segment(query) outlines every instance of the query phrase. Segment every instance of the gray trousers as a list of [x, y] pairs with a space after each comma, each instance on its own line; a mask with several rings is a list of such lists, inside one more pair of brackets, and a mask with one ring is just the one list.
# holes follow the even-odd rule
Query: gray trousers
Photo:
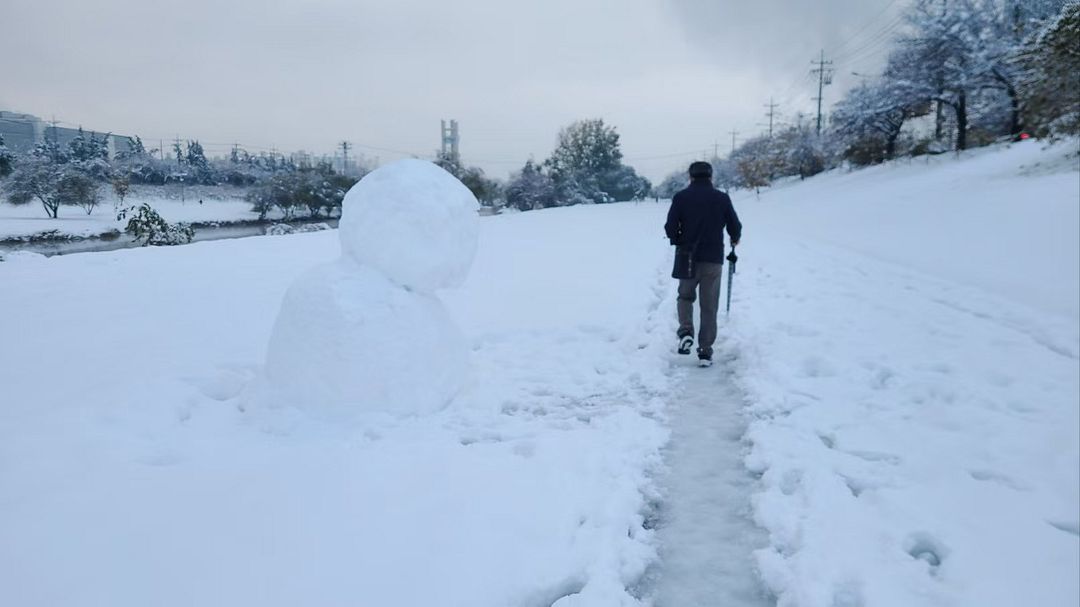
[[693, 305], [700, 294], [700, 329], [698, 337], [698, 352], [712, 356], [712, 348], [717, 336], [717, 316], [719, 304], [723, 265], [719, 263], [698, 262], [696, 266], [696, 277], [692, 279], [679, 279], [677, 307], [679, 323], [678, 336], [694, 335]]

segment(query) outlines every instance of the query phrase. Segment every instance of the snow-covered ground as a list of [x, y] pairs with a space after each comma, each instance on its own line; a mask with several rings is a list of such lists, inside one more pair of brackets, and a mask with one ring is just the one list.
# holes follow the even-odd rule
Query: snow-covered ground
[[[0, 605], [410, 605], [573, 606], [713, 604], [709, 588], [725, 588], [725, 605], [1072, 605], [1080, 601], [1080, 278], [1079, 173], [1065, 146], [1045, 151], [1031, 144], [826, 176], [735, 199], [746, 228], [731, 317], [723, 327], [716, 368], [699, 370], [673, 354], [674, 294], [662, 225], [666, 204], [645, 203], [570, 208], [484, 218], [476, 261], [465, 287], [441, 295], [471, 343], [471, 374], [455, 402], [442, 413], [401, 418], [373, 414], [348, 427], [321, 422], [295, 410], [262, 408], [250, 395], [285, 288], [308, 267], [340, 256], [336, 233], [328, 232], [38, 259], [21, 255], [0, 265]], [[424, 342], [417, 338], [415, 380], [424, 382]]]
[[[116, 220], [116, 202], [111, 195], [89, 215], [83, 209], [72, 206], [61, 206], [56, 219], [47, 217], [41, 205], [37, 203], [16, 206], [6, 202], [0, 202], [0, 240], [28, 237], [55, 231], [59, 237], [91, 237], [115, 230], [123, 230], [125, 223]], [[251, 203], [240, 197], [215, 198], [205, 197], [201, 205], [198, 198], [188, 198], [184, 200], [154, 195], [148, 191], [127, 196], [122, 206], [133, 206], [148, 202], [162, 217], [171, 222], [203, 222], [253, 220], [259, 215], [251, 210]]]

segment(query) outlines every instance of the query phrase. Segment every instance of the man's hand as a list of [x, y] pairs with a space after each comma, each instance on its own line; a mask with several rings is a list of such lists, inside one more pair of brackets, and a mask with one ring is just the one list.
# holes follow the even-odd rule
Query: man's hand
[[734, 247], [739, 245], [741, 241], [739, 240], [734, 240], [731, 242], [731, 246]]

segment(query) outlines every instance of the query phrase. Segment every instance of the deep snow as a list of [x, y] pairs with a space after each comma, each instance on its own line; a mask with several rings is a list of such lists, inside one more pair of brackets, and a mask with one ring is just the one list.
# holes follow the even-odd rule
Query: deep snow
[[344, 604], [545, 606], [691, 604], [713, 583], [771, 593], [779, 605], [1075, 605], [1080, 599], [1080, 331], [1077, 204], [1080, 192], [1073, 144], [1044, 151], [1034, 142], [969, 155], [837, 173], [735, 199], [746, 228], [730, 321], [722, 326], [723, 361], [712, 369], [697, 370], [673, 355], [674, 291], [661, 225], [667, 205], [648, 203], [568, 208], [483, 219], [476, 263], [463, 289], [439, 293], [471, 343], [471, 373], [451, 410], [401, 419], [373, 415], [355, 427], [326, 423], [297, 410], [244, 408], [286, 286], [308, 267], [340, 256], [334, 232], [37, 259], [24, 255], [0, 264], [0, 387], [0, 605]]

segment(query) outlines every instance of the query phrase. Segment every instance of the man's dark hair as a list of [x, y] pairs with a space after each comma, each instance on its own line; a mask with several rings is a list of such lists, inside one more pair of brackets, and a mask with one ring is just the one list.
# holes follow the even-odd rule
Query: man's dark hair
[[691, 164], [689, 168], [689, 175], [691, 179], [711, 179], [712, 175], [712, 166], [708, 162], [700, 161], [696, 161]]

